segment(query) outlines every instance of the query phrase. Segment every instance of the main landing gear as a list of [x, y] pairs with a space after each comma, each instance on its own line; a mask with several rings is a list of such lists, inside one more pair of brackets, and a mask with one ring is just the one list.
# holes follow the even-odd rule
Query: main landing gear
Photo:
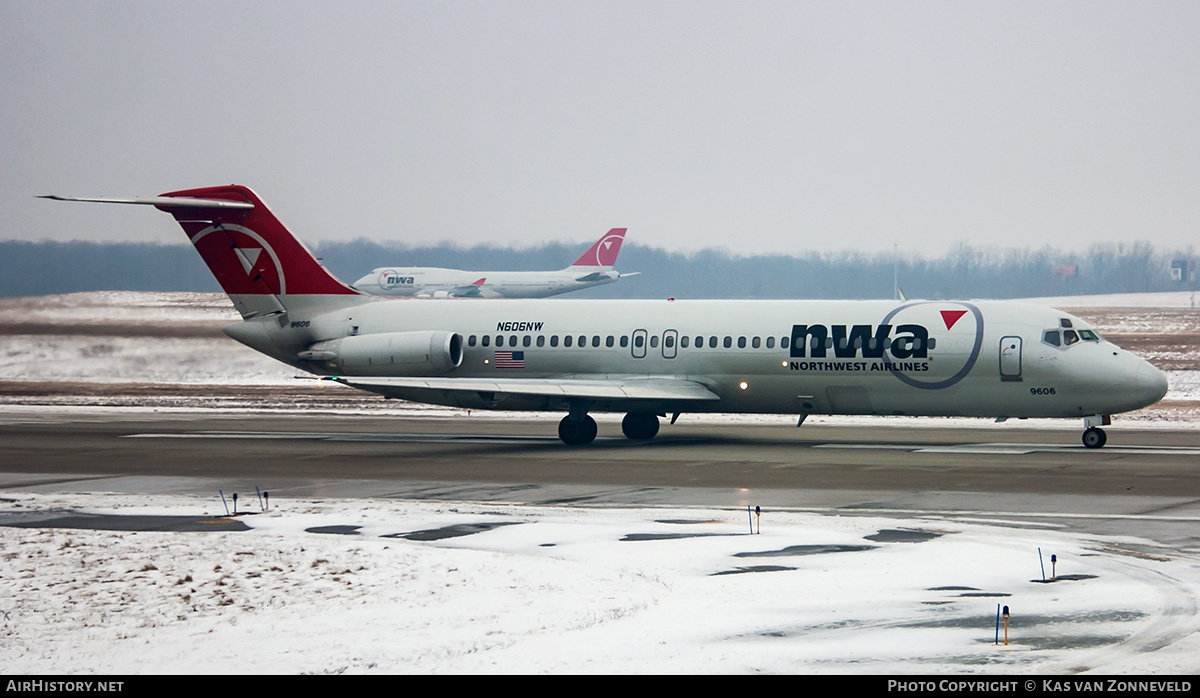
[[636, 440], [650, 440], [659, 432], [659, 423], [658, 418], [654, 413], [644, 412], [630, 412], [622, 419], [622, 431], [626, 437]]
[[597, 425], [594, 419], [585, 414], [578, 417], [566, 416], [559, 422], [558, 433], [559, 437], [566, 445], [585, 445], [593, 442], [597, 434]]
[[1111, 424], [1111, 417], [1108, 415], [1096, 415], [1085, 418], [1084, 422], [1085, 430], [1082, 436], [1082, 441], [1085, 446], [1090, 449], [1097, 449], [1102, 447], [1106, 444], [1107, 436], [1104, 430], [1099, 427]]
[[[559, 438], [567, 445], [585, 445], [595, 440], [597, 433], [597, 425], [593, 418], [584, 413], [582, 414], [569, 414], [560, 421], [558, 429]], [[634, 440], [650, 440], [659, 432], [659, 421], [656, 414], [648, 412], [630, 412], [622, 419], [622, 430], [625, 436]]]

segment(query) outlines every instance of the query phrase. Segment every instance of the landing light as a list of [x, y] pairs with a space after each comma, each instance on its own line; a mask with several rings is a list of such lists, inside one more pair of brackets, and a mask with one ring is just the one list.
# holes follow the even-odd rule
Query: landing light
[[740, 382], [739, 386], [742, 390], [746, 390], [748, 387], [748, 383], [744, 381]]

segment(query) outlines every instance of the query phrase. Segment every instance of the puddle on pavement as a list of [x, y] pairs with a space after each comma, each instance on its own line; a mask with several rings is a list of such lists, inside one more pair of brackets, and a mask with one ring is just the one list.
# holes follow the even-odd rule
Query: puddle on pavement
[[1072, 574], [1070, 575], [1058, 575], [1057, 577], [1046, 579], [1036, 579], [1030, 580], [1032, 583], [1047, 584], [1064, 581], [1077, 581], [1097, 578], [1097, 575], [1085, 574]]
[[522, 522], [510, 521], [508, 522], [488, 522], [482, 523], [460, 524], [434, 529], [429, 529], [411, 532], [386, 535], [382, 538], [398, 538], [416, 541], [433, 541], [472, 535], [489, 531], [504, 526], [520, 524]]
[[941, 536], [943, 534], [917, 529], [883, 529], [874, 534], [864, 536], [865, 539], [877, 542], [890, 543], [910, 543], [925, 542]]
[[802, 556], [846, 552], [855, 552], [875, 549], [879, 546], [865, 545], [827, 544], [818, 544], [816, 545], [803, 545], [789, 546], [780, 550], [748, 552], [735, 553], [735, 557], [745, 558], [750, 557], [773, 557]]
[[792, 567], [772, 565], [762, 565], [758, 566], [754, 566], [740, 567], [729, 570], [713, 573], [709, 576], [717, 576], [752, 573], [766, 572], [787, 571], [795, 570], [796, 568]]
[[306, 532], [311, 533], [341, 535], [358, 535], [361, 526], [353, 525], [331, 525], [314, 527], [305, 529]]
[[140, 531], [173, 532], [242, 531], [251, 529], [245, 523], [233, 517], [205, 515], [195, 516], [110, 515], [60, 511], [51, 512], [0, 514], [0, 526], [23, 528], [54, 528], [87, 530], [136, 532]]

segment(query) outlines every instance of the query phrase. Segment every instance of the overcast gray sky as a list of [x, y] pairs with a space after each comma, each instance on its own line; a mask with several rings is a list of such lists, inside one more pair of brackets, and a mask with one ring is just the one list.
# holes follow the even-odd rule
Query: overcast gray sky
[[1084, 249], [1093, 242], [1149, 241], [1162, 248], [1200, 245], [1200, 2], [712, 2], [706, 1], [204, 2], [2, 0], [0, 15], [0, 239], [179, 241], [182, 235], [170, 218], [150, 209], [38, 201], [35, 194], [152, 195], [174, 189], [236, 182], [254, 188], [293, 231], [309, 242], [352, 238], [524, 246], [554, 240], [589, 242], [612, 226], [628, 226], [630, 241], [675, 250], [721, 247], [747, 254], [857, 249], [942, 254], [954, 243]]

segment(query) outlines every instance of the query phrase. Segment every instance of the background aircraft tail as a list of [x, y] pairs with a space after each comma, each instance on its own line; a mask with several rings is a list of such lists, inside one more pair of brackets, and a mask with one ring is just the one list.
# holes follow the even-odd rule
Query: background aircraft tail
[[574, 262], [570, 267], [611, 267], [615, 265], [627, 228], [613, 228], [604, 235]]

